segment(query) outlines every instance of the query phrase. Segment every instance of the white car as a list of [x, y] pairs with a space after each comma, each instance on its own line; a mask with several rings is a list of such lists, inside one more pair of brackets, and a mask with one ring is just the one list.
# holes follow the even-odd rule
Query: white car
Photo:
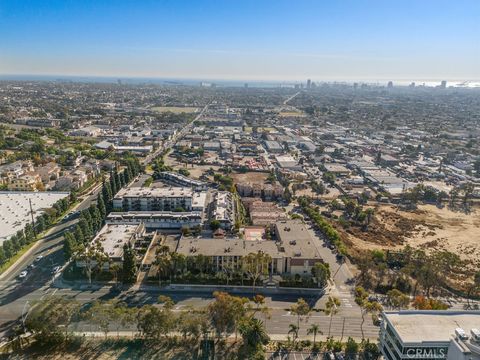
[[55, 266], [52, 270], [52, 274], [56, 274], [61, 270], [61, 266]]
[[25, 277], [29, 274], [28, 273], [25, 269], [25, 271], [23, 271], [19, 274], [19, 278], [22, 279], [27, 278]]
[[40, 255], [36, 257], [35, 262], [36, 262], [40, 261], [43, 257], [44, 256]]

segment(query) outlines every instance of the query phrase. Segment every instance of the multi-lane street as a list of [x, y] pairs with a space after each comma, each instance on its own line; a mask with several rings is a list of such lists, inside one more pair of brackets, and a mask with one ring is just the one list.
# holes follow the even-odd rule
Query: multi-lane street
[[[110, 286], [98, 286], [90, 287], [84, 284], [72, 287], [63, 286], [57, 281], [54, 285], [52, 271], [55, 266], [62, 266], [65, 262], [62, 251], [63, 232], [75, 226], [78, 220], [73, 218], [63, 220], [56, 225], [9, 269], [0, 278], [0, 334], [4, 335], [13, 323], [26, 314], [35, 302], [49, 296], [71, 297], [82, 303], [87, 303], [97, 299], [107, 299], [118, 298], [133, 306], [156, 303], [159, 294], [164, 293], [172, 297], [176, 304], [175, 311], [181, 311], [185, 306], [204, 307], [213, 299], [210, 291], [201, 293], [197, 291], [185, 292], [167, 291], [152, 287], [137, 287], [129, 290], [119, 291]], [[319, 324], [325, 336], [329, 334], [338, 337], [348, 337], [361, 338], [360, 325], [362, 321], [360, 308], [355, 304], [352, 294], [352, 284], [348, 281], [353, 278], [347, 264], [339, 263], [334, 254], [326, 245], [320, 234], [310, 227], [311, 233], [321, 257], [329, 264], [333, 275], [333, 282], [327, 287], [325, 296], [319, 297], [309, 296], [305, 297], [315, 311], [302, 321], [299, 336], [306, 337], [306, 330], [312, 323]], [[271, 310], [270, 318], [265, 320], [268, 332], [275, 338], [285, 338], [288, 333], [289, 325], [297, 321], [296, 317], [289, 312], [289, 308], [297, 300], [298, 294], [266, 296], [266, 303]], [[157, 156], [170, 147], [188, 131], [207, 109], [208, 104], [191, 122], [171, 139], [144, 160], [143, 164], [148, 164]], [[337, 314], [330, 319], [320, 310], [325, 308], [325, 302], [329, 295], [340, 298], [341, 304]], [[100, 189], [98, 185], [72, 210], [76, 211], [88, 208], [95, 199]], [[373, 339], [378, 336], [378, 329], [372, 323], [368, 315], [363, 326], [365, 336]], [[140, 175], [131, 186], [141, 186], [148, 176]], [[28, 268], [28, 276], [24, 279], [19, 279], [18, 274]], [[252, 296], [249, 293], [235, 295], [244, 296]], [[90, 331], [80, 327], [79, 331]]]
[[[55, 290], [50, 288], [50, 283], [52, 279], [52, 271], [54, 267], [63, 265], [65, 262], [62, 249], [63, 245], [63, 232], [75, 226], [78, 220], [76, 216], [69, 219], [65, 219], [61, 221], [47, 232], [39, 241], [14, 264], [0, 276], [0, 332], [4, 333], [11, 323], [21, 315], [27, 301], [30, 303]], [[97, 195], [100, 190], [100, 186], [96, 186], [79, 204], [72, 209], [72, 211], [80, 211], [89, 207], [95, 200]], [[26, 269], [29, 273], [25, 279], [20, 279], [19, 274]]]

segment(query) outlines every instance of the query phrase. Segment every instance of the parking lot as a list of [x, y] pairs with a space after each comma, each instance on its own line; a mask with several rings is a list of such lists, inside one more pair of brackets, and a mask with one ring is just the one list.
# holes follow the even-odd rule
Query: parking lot
[[309, 352], [267, 352], [266, 355], [266, 359], [271, 360], [321, 360], [326, 359], [324, 353], [316, 353], [316, 354]]

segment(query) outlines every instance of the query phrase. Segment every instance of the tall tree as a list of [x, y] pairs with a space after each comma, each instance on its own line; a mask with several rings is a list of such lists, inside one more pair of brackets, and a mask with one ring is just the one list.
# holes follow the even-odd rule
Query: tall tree
[[87, 240], [85, 238], [81, 227], [77, 224], [74, 231], [74, 236], [77, 243], [78, 244], [85, 244]]
[[295, 343], [298, 337], [299, 331], [299, 326], [294, 324], [289, 324], [289, 328], [288, 335], [293, 334], [293, 343]]
[[390, 306], [394, 309], [400, 309], [408, 307], [408, 306], [410, 302], [410, 297], [397, 289], [392, 289], [387, 292], [387, 299], [389, 306]]
[[364, 334], [363, 325], [365, 321], [365, 315], [369, 313], [373, 314], [377, 314], [379, 312], [383, 310], [382, 306], [378, 302], [374, 301], [368, 301], [368, 294], [363, 287], [355, 287], [355, 301], [361, 308], [362, 320], [361, 324], [361, 328], [362, 338], [364, 338]]
[[312, 324], [307, 330], [307, 334], [309, 335], [313, 334], [313, 346], [315, 349], [316, 345], [316, 338], [317, 334], [323, 334], [318, 325], [319, 324]]
[[67, 231], [64, 235], [64, 239], [63, 248], [64, 256], [66, 260], [69, 260], [74, 254], [78, 249], [78, 245], [73, 234], [71, 232]]
[[215, 300], [209, 304], [207, 309], [211, 319], [212, 326], [215, 330], [218, 337], [220, 338], [225, 334], [227, 335], [236, 330], [241, 320], [246, 313], [245, 305], [248, 301], [248, 299], [237, 297], [224, 292], [214, 292]]
[[337, 314], [339, 310], [341, 303], [339, 299], [337, 297], [329, 296], [325, 306], [325, 313], [330, 316], [329, 328], [328, 332], [328, 336], [330, 336], [333, 316]]
[[303, 298], [299, 298], [295, 304], [294, 304], [290, 307], [290, 311], [292, 314], [297, 316], [297, 329], [301, 328], [300, 327], [300, 321], [302, 321], [304, 317], [309, 315], [311, 311], [311, 307], [309, 305]]
[[249, 276], [253, 283], [253, 287], [255, 290], [256, 283], [261, 276], [268, 275], [269, 265], [272, 261], [271, 256], [261, 251], [260, 251], [256, 253], [250, 253], [246, 256], [242, 258], [242, 267], [245, 273]]
[[104, 200], [104, 197], [102, 193], [100, 193], [97, 198], [97, 207], [99, 211], [102, 222], [103, 222], [107, 215], [106, 208]]
[[133, 249], [130, 243], [124, 245], [123, 250], [123, 258], [122, 273], [122, 277], [123, 283], [127, 284], [131, 284], [135, 282], [136, 278], [136, 274], [137, 270], [135, 254]]
[[325, 264], [320, 262], [318, 262], [311, 268], [312, 276], [316, 279], [318, 288], [322, 288], [326, 286], [327, 282], [331, 275], [330, 276], [330, 271], [329, 264]]
[[84, 270], [88, 278], [90, 285], [92, 281], [92, 274], [95, 269], [101, 270], [108, 258], [104, 251], [104, 250], [99, 241], [96, 241], [88, 246], [81, 251], [79, 250], [76, 255], [77, 260], [83, 263]]

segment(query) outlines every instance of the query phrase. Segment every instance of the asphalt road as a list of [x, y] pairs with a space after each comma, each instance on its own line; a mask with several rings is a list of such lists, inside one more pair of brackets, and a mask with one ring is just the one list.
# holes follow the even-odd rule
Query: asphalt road
[[[38, 240], [32, 248], [3, 274], [0, 278], [0, 334], [4, 333], [9, 327], [12, 321], [16, 319], [21, 315], [27, 300], [31, 302], [42, 297], [49, 292], [53, 292], [55, 289], [49, 289], [52, 278], [52, 269], [56, 266], [65, 264], [65, 260], [63, 254], [63, 232], [75, 226], [78, 220], [76, 217], [69, 220], [62, 220], [55, 226], [48, 231], [42, 239]], [[81, 211], [89, 207], [95, 199], [101, 187], [97, 186], [84, 200], [73, 209]], [[23, 280], [19, 279], [19, 274], [30, 267], [33, 263], [33, 269], [29, 269], [27, 277]], [[40, 260], [36, 261], [37, 256], [43, 257]]]
[[[98, 299], [106, 300], [116, 298], [124, 301], [131, 306], [140, 306], [146, 304], [155, 304], [159, 294], [164, 293], [172, 297], [176, 304], [175, 311], [180, 311], [186, 306], [203, 307], [213, 300], [210, 293], [186, 292], [179, 293], [139, 289], [119, 292], [109, 287], [91, 288], [83, 286], [76, 288], [59, 289], [52, 286], [52, 268], [65, 263], [62, 250], [63, 232], [76, 225], [77, 219], [63, 220], [49, 231], [44, 238], [38, 241], [29, 253], [14, 264], [0, 279], [0, 337], [6, 334], [12, 324], [28, 312], [34, 302], [52, 295], [73, 298], [82, 303], [88, 303]], [[300, 337], [306, 336], [306, 330], [311, 323], [318, 323], [325, 336], [330, 331], [331, 335], [360, 338], [361, 311], [353, 300], [349, 279], [353, 278], [346, 264], [340, 266], [331, 250], [324, 246], [322, 238], [311, 229], [318, 250], [323, 258], [330, 264], [335, 283], [327, 289], [327, 295], [320, 298], [306, 298], [311, 306], [322, 310], [328, 295], [338, 296], [342, 302], [338, 314], [332, 318], [331, 327], [329, 318], [322, 313], [314, 312], [300, 324]], [[268, 333], [280, 336], [286, 336], [290, 324], [298, 320], [287, 310], [297, 299], [298, 295], [283, 295], [266, 298], [266, 303], [271, 309], [271, 316], [266, 322]], [[378, 337], [378, 328], [374, 327], [369, 316], [367, 316], [364, 326], [365, 336], [374, 339]], [[74, 210], [83, 210], [91, 205], [100, 189], [96, 188], [93, 193], [85, 198]], [[162, 147], [171, 146], [175, 140], [186, 133], [207, 108], [207, 105], [193, 121], [181, 130], [176, 138]], [[35, 266], [25, 280], [18, 279], [18, 274], [32, 264]], [[140, 176], [138, 185], [148, 177]], [[152, 153], [147, 162], [156, 156]], [[37, 256], [43, 256], [36, 263]]]

